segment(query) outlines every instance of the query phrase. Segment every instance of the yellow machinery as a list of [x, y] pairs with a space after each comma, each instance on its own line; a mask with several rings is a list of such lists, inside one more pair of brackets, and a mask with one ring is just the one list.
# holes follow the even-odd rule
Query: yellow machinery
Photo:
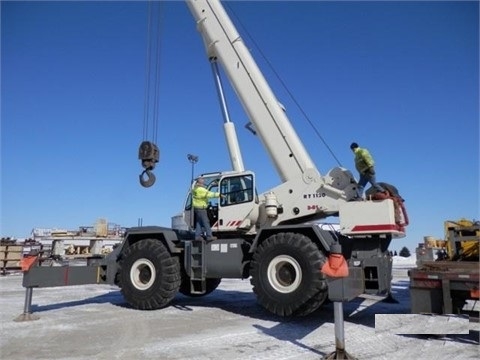
[[479, 261], [480, 230], [480, 222], [475, 222], [465, 219], [461, 219], [457, 221], [445, 221], [444, 225], [445, 229], [446, 251], [450, 260], [457, 261]]
[[[412, 313], [463, 314], [474, 313], [478, 318], [478, 310], [469, 310], [465, 308], [466, 300], [477, 302], [480, 298], [480, 291], [479, 286], [480, 282], [479, 265], [480, 222], [461, 219], [457, 221], [445, 221], [445, 240], [435, 240], [430, 237], [426, 237], [424, 246], [417, 249], [417, 267], [409, 269], [411, 310]], [[446, 249], [437, 259], [433, 260], [432, 252], [428, 253], [427, 249]]]

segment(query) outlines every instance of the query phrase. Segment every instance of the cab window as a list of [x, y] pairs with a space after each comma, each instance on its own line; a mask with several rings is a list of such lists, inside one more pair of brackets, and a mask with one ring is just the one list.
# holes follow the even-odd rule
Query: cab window
[[226, 206], [243, 203], [249, 202], [253, 200], [254, 189], [253, 186], [253, 176], [251, 174], [247, 175], [224, 178], [221, 183], [221, 193], [226, 196], [222, 200], [222, 206]]

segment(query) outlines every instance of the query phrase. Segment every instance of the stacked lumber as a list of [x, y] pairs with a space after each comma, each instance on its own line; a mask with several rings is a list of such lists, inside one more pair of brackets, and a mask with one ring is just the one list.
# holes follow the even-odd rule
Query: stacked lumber
[[7, 270], [16, 269], [20, 269], [20, 261], [23, 256], [23, 250], [24, 246], [22, 245], [2, 243], [0, 246], [0, 268], [3, 274]]

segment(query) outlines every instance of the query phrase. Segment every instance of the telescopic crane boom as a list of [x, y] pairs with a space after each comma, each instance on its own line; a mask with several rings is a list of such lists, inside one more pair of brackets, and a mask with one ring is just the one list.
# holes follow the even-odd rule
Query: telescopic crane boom
[[[221, 3], [217, 0], [186, 0], [187, 4], [194, 18], [204, 43], [208, 60], [215, 65], [220, 64], [269, 156], [279, 176], [281, 183], [277, 186], [264, 192], [256, 202], [252, 195], [250, 206], [228, 207], [220, 205], [216, 207], [214, 217], [219, 220], [214, 224], [217, 232], [234, 232], [239, 230], [256, 233], [260, 227], [317, 220], [339, 215], [344, 225], [343, 233], [351, 235], [357, 234], [388, 233], [400, 238], [403, 234], [402, 208], [395, 209], [395, 203], [391, 200], [373, 203], [347, 203], [356, 196], [356, 182], [350, 170], [338, 167], [333, 169], [324, 176], [320, 174], [288, 118], [285, 110], [279, 102], [247, 48]], [[366, 214], [359, 221], [355, 221], [354, 213]], [[239, 226], [235, 227], [222, 225], [236, 221]], [[239, 181], [239, 186], [245, 190], [245, 182]], [[229, 182], [224, 182], [224, 189], [229, 190]], [[216, 177], [222, 180], [221, 172]], [[229, 177], [240, 174], [230, 173]], [[395, 221], [395, 212], [399, 215]], [[265, 203], [268, 197], [267, 209]]]

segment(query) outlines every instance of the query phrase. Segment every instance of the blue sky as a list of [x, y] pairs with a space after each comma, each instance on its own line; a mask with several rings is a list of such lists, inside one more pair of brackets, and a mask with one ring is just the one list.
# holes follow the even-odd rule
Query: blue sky
[[[170, 1], [165, 4], [162, 31], [158, 140], [160, 161], [155, 170], [157, 183], [147, 190], [138, 184], [141, 167], [136, 153], [143, 136], [147, 7], [145, 2], [40, 2], [1, 1], [1, 236], [28, 237], [32, 229], [54, 227], [75, 229], [82, 225], [93, 225], [98, 217], [123, 226], [135, 226], [140, 218], [144, 225], [170, 226], [170, 218], [181, 210], [191, 178], [191, 166], [187, 159], [188, 152], [199, 155], [194, 173], [231, 169], [223, 134], [222, 121], [209, 63], [192, 17], [183, 1]], [[462, 218], [479, 219], [479, 6], [477, 1], [368, 2], [318, 1], [296, 2], [274, 1], [230, 1], [225, 5], [280, 101], [286, 106], [289, 117], [322, 174], [339, 164], [355, 172], [350, 144], [353, 140], [369, 149], [376, 160], [377, 179], [397, 186], [405, 200], [411, 223], [406, 238], [394, 241], [391, 248], [398, 249], [405, 245], [412, 250], [426, 235], [443, 238], [443, 221]], [[259, 140], [242, 128], [248, 120], [231, 92], [227, 92], [232, 119], [236, 124], [245, 167], [256, 172], [259, 193], [278, 185], [279, 179]], [[267, 65], [262, 54], [266, 57], [301, 107], [300, 112]], [[335, 158], [302, 115], [306, 113], [333, 153]]]

